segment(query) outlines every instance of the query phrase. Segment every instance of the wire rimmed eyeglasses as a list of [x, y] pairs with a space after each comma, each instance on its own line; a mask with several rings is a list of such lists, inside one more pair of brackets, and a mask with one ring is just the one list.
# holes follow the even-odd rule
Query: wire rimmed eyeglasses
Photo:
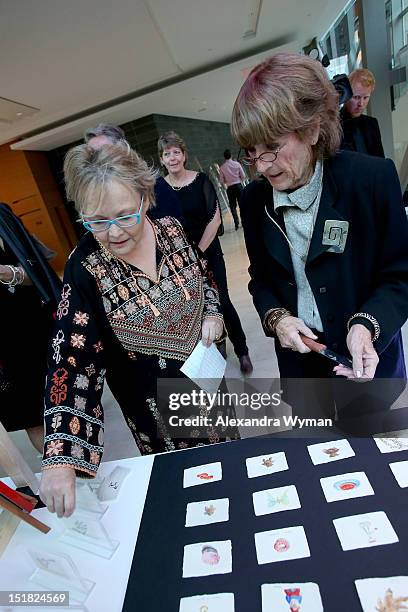
[[266, 151], [262, 153], [257, 157], [253, 157], [246, 155], [239, 157], [239, 161], [248, 166], [254, 166], [259, 161], [266, 163], [274, 163], [276, 160], [280, 151], [284, 145], [283, 145], [272, 151]]
[[139, 211], [131, 214], [127, 215], [120, 216], [112, 219], [101, 219], [90, 221], [86, 221], [82, 219], [82, 223], [85, 228], [93, 233], [104, 232], [108, 231], [112, 225], [116, 225], [121, 228], [125, 228], [133, 226], [139, 224], [141, 217], [141, 213], [144, 201], [144, 196], [142, 196]]

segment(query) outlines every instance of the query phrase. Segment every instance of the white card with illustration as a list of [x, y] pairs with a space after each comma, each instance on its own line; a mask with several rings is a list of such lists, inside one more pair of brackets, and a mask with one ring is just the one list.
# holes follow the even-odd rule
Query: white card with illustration
[[323, 612], [323, 607], [319, 588], [317, 584], [313, 583], [276, 583], [272, 584], [261, 584], [262, 602], [262, 612]]
[[389, 466], [397, 482], [402, 489], [408, 487], [408, 461], [401, 461], [399, 462], [390, 463]]
[[274, 562], [286, 561], [299, 558], [310, 557], [310, 551], [306, 535], [303, 526], [297, 526], [255, 533], [255, 541], [258, 564], [264, 564]]
[[314, 465], [328, 463], [356, 456], [348, 440], [343, 439], [343, 440], [330, 441], [328, 442], [315, 444], [307, 446], [308, 451]]
[[297, 492], [296, 486], [292, 485], [286, 485], [288, 486], [259, 491], [252, 494], [253, 498], [254, 511], [256, 516], [260, 516], [264, 515], [288, 510], [292, 510], [301, 508], [301, 504]]
[[352, 472], [324, 478], [321, 478], [320, 481], [326, 501], [330, 503], [331, 502], [345, 500], [372, 495], [374, 495], [374, 491], [365, 473], [363, 472]]
[[334, 525], [343, 550], [346, 551], [361, 548], [372, 547], [382, 545], [391, 544], [399, 541], [398, 536], [384, 511], [374, 512], [344, 517], [333, 520]]
[[377, 446], [381, 453], [387, 453], [403, 451], [408, 451], [408, 437], [374, 437], [374, 440]]
[[246, 463], [248, 478], [260, 477], [282, 471], [288, 470], [288, 465], [285, 453], [283, 452], [279, 452], [248, 458], [246, 459]]
[[222, 480], [222, 467], [220, 462], [213, 462], [215, 463], [206, 464], [192, 467], [184, 470], [183, 485], [184, 488], [211, 483]]
[[408, 609], [408, 576], [397, 576], [385, 578], [374, 578], [360, 579], [355, 581], [355, 585], [357, 590], [363, 612], [402, 612]]
[[230, 573], [232, 572], [232, 545], [230, 540], [219, 541], [189, 544], [184, 547], [183, 569], [182, 578], [205, 576]]
[[221, 522], [225, 522], [229, 520], [229, 498], [222, 498], [220, 499], [203, 501], [199, 502], [193, 502], [188, 504], [186, 510], [186, 514], [185, 527], [192, 527], [200, 525], [204, 525]]
[[183, 598], [180, 601], [179, 612], [235, 612], [234, 601], [234, 594], [230, 593], [220, 593], [218, 594], [201, 595]]

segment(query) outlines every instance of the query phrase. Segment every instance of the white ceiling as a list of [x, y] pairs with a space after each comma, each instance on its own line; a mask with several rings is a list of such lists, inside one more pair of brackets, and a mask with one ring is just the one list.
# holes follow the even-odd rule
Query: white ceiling
[[[0, 0], [0, 96], [41, 110], [32, 116], [19, 118], [11, 124], [0, 123], [0, 144], [20, 139], [13, 147], [37, 150], [48, 150], [80, 138], [85, 128], [100, 121], [121, 123], [153, 113], [229, 122], [233, 101], [245, 77], [246, 70], [278, 47], [296, 51], [327, 29], [345, 5], [345, 0]], [[260, 3], [261, 9], [256, 37], [244, 39], [243, 35], [251, 23], [251, 14]]]

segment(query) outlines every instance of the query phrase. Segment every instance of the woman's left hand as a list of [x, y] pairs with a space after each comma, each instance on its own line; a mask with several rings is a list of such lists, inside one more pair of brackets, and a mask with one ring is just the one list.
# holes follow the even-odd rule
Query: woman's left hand
[[205, 346], [209, 347], [214, 341], [220, 339], [222, 335], [223, 331], [223, 324], [222, 320], [218, 317], [213, 317], [209, 316], [204, 318], [202, 325], [202, 342]]
[[353, 361], [353, 369], [338, 364], [334, 369], [336, 375], [344, 376], [350, 379], [365, 381], [373, 379], [379, 360], [378, 355], [373, 346], [370, 331], [364, 326], [360, 324], [354, 324], [351, 328], [347, 336], [347, 345]]

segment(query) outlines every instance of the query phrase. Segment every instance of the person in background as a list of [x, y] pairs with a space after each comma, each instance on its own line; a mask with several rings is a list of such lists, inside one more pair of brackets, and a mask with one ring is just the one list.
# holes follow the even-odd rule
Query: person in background
[[[84, 134], [84, 142], [94, 149], [98, 150], [106, 145], [123, 142], [127, 143], [125, 132], [117, 125], [100, 123], [96, 127], [87, 129]], [[160, 210], [159, 214], [154, 212], [154, 209], [158, 210], [155, 205], [151, 207], [147, 214], [151, 218], [171, 216], [177, 219], [181, 222], [183, 221], [179, 200], [176, 196], [169, 193], [167, 198], [160, 202]]]
[[0, 352], [0, 421], [7, 431], [25, 429], [33, 445], [38, 451], [42, 451], [44, 435], [43, 420], [44, 390], [47, 367], [47, 347], [53, 323], [53, 318], [60, 295], [61, 282], [47, 261], [46, 250], [42, 244], [28, 233], [20, 219], [14, 214], [8, 205], [0, 202], [0, 313], [1, 329]]
[[[338, 415], [343, 418], [354, 417], [364, 410], [381, 412], [392, 404], [407, 383], [401, 331], [408, 315], [408, 223], [401, 202], [401, 189], [394, 162], [349, 151], [338, 152], [341, 139], [337, 93], [320, 62], [305, 56], [283, 53], [274, 55], [254, 68], [243, 85], [234, 104], [231, 126], [233, 136], [247, 154], [243, 161], [257, 170], [263, 177], [245, 188], [241, 201], [241, 215], [250, 263], [250, 291], [267, 335], [274, 337], [279, 369], [288, 396], [291, 392], [290, 379], [328, 379], [327, 387], [332, 403], [322, 397], [322, 408], [331, 410], [335, 398]], [[352, 366], [336, 365], [310, 349], [310, 340], [317, 340], [343, 356], [351, 355]], [[343, 379], [332, 384], [336, 376], [367, 382], [361, 386]], [[304, 397], [292, 394], [288, 403], [297, 406]], [[339, 386], [343, 393], [335, 397], [334, 393]], [[310, 414], [313, 404], [303, 406]], [[374, 386], [373, 377], [383, 380]], [[362, 401], [364, 394], [370, 399]]]
[[126, 142], [125, 132], [117, 125], [100, 123], [93, 128], [87, 129], [84, 134], [84, 142], [94, 149], [97, 150], [107, 144], [114, 144], [122, 141]]
[[231, 152], [228, 148], [224, 152], [224, 157], [226, 161], [220, 166], [220, 180], [226, 189], [230, 208], [234, 221], [236, 231], [239, 227], [239, 220], [237, 212], [237, 207], [239, 207], [242, 190], [242, 181], [245, 180], [245, 175], [242, 167], [240, 163], [232, 159]]
[[200, 340], [207, 346], [223, 335], [223, 321], [216, 290], [209, 285], [198, 256], [188, 241], [180, 223], [169, 217], [151, 221], [145, 214], [153, 203], [155, 173], [126, 142], [101, 146], [98, 150], [86, 145], [79, 145], [68, 152], [63, 166], [68, 200], [74, 201], [84, 226], [88, 231], [81, 239], [67, 262], [51, 348], [49, 372], [45, 400], [45, 439], [40, 495], [50, 511], [68, 517], [75, 507], [75, 476], [95, 476], [102, 456], [104, 439], [104, 426], [101, 399], [105, 377], [122, 411], [142, 455], [208, 444], [224, 440], [212, 426], [194, 427], [184, 436], [172, 433], [158, 401], [157, 382], [159, 378], [185, 379], [180, 369]]
[[170, 201], [174, 204], [176, 212], [174, 216], [178, 215], [188, 238], [196, 245], [203, 254], [208, 263], [209, 275], [212, 275], [215, 285], [218, 289], [226, 329], [240, 363], [240, 369], [242, 373], [249, 374], [254, 370], [248, 352], [245, 335], [237, 312], [231, 301], [228, 290], [227, 277], [224, 257], [217, 234], [221, 221], [219, 206], [214, 188], [209, 178], [205, 173], [186, 169], [187, 157], [187, 149], [184, 141], [175, 131], [169, 131], [161, 136], [158, 141], [158, 151], [161, 162], [167, 171], [166, 177], [159, 177], [156, 183], [156, 206], [151, 212], [156, 218], [163, 215], [164, 208]]
[[375, 156], [385, 158], [379, 125], [376, 118], [363, 114], [367, 107], [371, 96], [375, 87], [375, 79], [373, 73], [366, 69], [357, 69], [349, 74], [349, 79], [353, 92], [352, 98], [345, 103], [340, 114], [343, 133], [343, 139], [341, 145], [341, 149], [350, 150]]

